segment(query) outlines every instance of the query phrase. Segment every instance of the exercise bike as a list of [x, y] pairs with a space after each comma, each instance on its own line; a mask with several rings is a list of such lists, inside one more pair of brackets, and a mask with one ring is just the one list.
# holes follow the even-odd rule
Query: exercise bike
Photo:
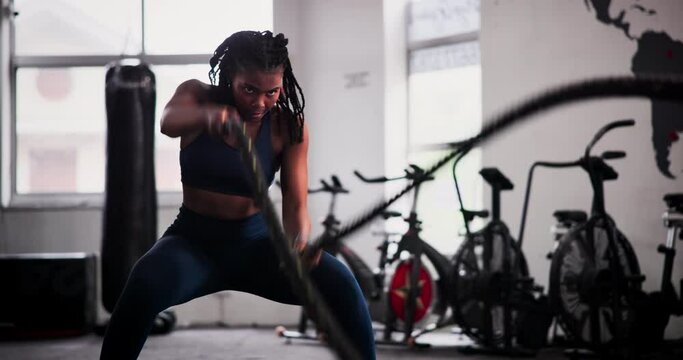
[[665, 313], [661, 317], [660, 326], [650, 333], [658, 335], [655, 340], [659, 340], [663, 339], [665, 329], [671, 315], [679, 316], [683, 315], [683, 279], [679, 279], [679, 293], [677, 294], [671, 281], [674, 257], [676, 252], [675, 247], [676, 240], [683, 240], [683, 193], [672, 193], [664, 196], [663, 199], [667, 206], [667, 211], [663, 214], [664, 225], [667, 229], [667, 238], [665, 244], [660, 244], [657, 250], [664, 255], [664, 259], [660, 289], [658, 293], [651, 294], [660, 298], [659, 304], [663, 305], [662, 309], [665, 309]]
[[[550, 231], [552, 236], [553, 243], [552, 249], [546, 254], [546, 259], [550, 261], [560, 244], [561, 239], [574, 227], [586, 222], [588, 218], [587, 214], [584, 210], [569, 209], [555, 210], [552, 214], [556, 221], [551, 227]], [[576, 161], [563, 162], [537, 161], [530, 166], [528, 172], [522, 212], [519, 229], [518, 240], [520, 247], [523, 242], [526, 226], [526, 221], [528, 214], [532, 184], [535, 170], [538, 168], [550, 168], [559, 169], [579, 166]], [[558, 334], [562, 324], [553, 316], [551, 323], [550, 343], [555, 344], [563, 344], [565, 339]], [[566, 330], [562, 329], [565, 334]]]
[[[391, 245], [397, 241], [392, 240], [397, 234], [390, 232], [373, 232], [374, 235], [383, 236], [383, 241], [377, 249], [381, 252], [378, 267], [373, 270], [362, 260], [360, 256], [343, 242], [338, 243], [333, 247], [325, 247], [324, 250], [334, 256], [341, 256], [355, 277], [366, 299], [372, 319], [379, 322], [384, 321], [384, 281], [386, 270], [391, 254]], [[344, 187], [336, 175], [332, 175], [329, 183], [321, 178], [321, 188], [307, 190], [309, 194], [322, 193], [329, 193], [331, 197], [327, 214], [322, 223], [324, 229], [323, 236], [335, 236], [338, 232], [340, 222], [335, 215], [336, 199], [339, 194], [348, 194], [349, 190]], [[318, 334], [311, 334], [308, 330], [309, 318], [302, 309], [299, 322], [296, 331], [288, 330], [281, 325], [276, 328], [277, 335], [288, 339], [295, 339], [318, 340]], [[400, 217], [401, 213], [390, 211], [384, 211], [381, 216], [386, 220], [393, 217]]]
[[468, 347], [460, 350], [468, 352], [484, 352], [517, 356], [534, 356], [536, 348], [543, 345], [548, 326], [547, 315], [542, 302], [537, 299], [537, 294], [543, 289], [533, 283], [529, 275], [527, 263], [519, 245], [512, 237], [507, 227], [500, 217], [500, 192], [513, 189], [513, 184], [497, 168], [484, 168], [479, 173], [492, 188], [491, 220], [485, 227], [476, 232], [470, 232], [469, 223], [476, 218], [485, 218], [489, 215], [487, 211], [471, 211], [465, 209], [457, 180], [456, 169], [458, 163], [468, 153], [468, 148], [453, 163], [453, 177], [467, 236], [453, 258], [451, 302], [455, 323], [481, 347]]
[[[678, 295], [671, 279], [676, 250], [675, 245], [677, 240], [683, 240], [683, 193], [665, 195], [663, 199], [666, 204], [667, 209], [663, 216], [664, 225], [667, 229], [666, 243], [658, 245], [657, 251], [664, 256], [660, 286], [659, 290], [649, 293], [639, 293], [636, 302], [636, 318], [631, 339], [631, 348], [638, 354], [656, 351], [671, 351], [673, 342], [669, 343], [664, 340], [664, 333], [672, 315], [679, 316], [683, 315], [683, 294], [679, 293], [683, 290], [683, 279], [680, 279]], [[682, 348], [680, 342], [677, 347]], [[679, 352], [678, 357], [682, 356]]]
[[[420, 235], [422, 221], [418, 217], [416, 209], [420, 186], [425, 182], [434, 178], [425, 174], [424, 170], [415, 165], [410, 165], [405, 171], [405, 176], [389, 178], [385, 177], [369, 178], [354, 170], [355, 175], [365, 183], [383, 183], [403, 179], [411, 181], [415, 184], [411, 209], [408, 217], [403, 219], [408, 223], [408, 228], [399, 241], [395, 253], [386, 259], [387, 264], [391, 264], [392, 272], [386, 287], [386, 308], [382, 338], [377, 343], [390, 344], [397, 344], [391, 335], [396, 331], [401, 331], [404, 337], [398, 343], [410, 346], [427, 346], [416, 341], [416, 337], [445, 325], [449, 320], [447, 316], [448, 304], [448, 290], [450, 265], [447, 258], [423, 240]], [[424, 263], [426, 259], [436, 272], [437, 278]], [[431, 318], [437, 318], [416, 331], [417, 326], [429, 320]]]
[[578, 345], [609, 356], [615, 356], [629, 348], [628, 343], [632, 338], [636, 317], [635, 305], [645, 277], [641, 275], [638, 261], [630, 244], [605, 209], [604, 182], [617, 179], [619, 174], [604, 160], [620, 159], [627, 155], [622, 151], [608, 151], [599, 156], [591, 156], [591, 149], [608, 132], [614, 129], [634, 125], [634, 120], [622, 120], [607, 124], [598, 131], [586, 148], [583, 157], [573, 162], [564, 163], [562, 167], [580, 167], [588, 173], [593, 191], [593, 199], [590, 217], [578, 225], [573, 226], [561, 239], [552, 257], [549, 284], [549, 297], [558, 321], [569, 337]]

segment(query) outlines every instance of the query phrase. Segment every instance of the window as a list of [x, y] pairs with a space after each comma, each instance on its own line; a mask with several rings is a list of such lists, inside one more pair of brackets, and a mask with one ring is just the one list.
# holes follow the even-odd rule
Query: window
[[148, 64], [157, 77], [155, 158], [157, 190], [163, 193], [178, 193], [181, 189], [178, 159], [179, 141], [160, 134], [157, 120], [167, 100], [181, 81], [193, 78], [208, 82], [208, 61], [215, 47], [228, 35], [242, 29], [273, 29], [273, 0], [253, 0], [248, 2], [236, 0], [213, 1], [209, 0], [124, 0], [113, 2], [81, 0], [13, 0], [13, 6], [19, 15], [11, 18], [9, 34], [3, 32], [2, 43], [9, 43], [11, 71], [8, 103], [12, 111], [2, 130], [11, 134], [10, 167], [3, 175], [3, 184], [10, 183], [10, 205], [68, 206], [78, 204], [95, 205], [100, 203], [105, 181], [106, 123], [104, 80], [108, 64], [123, 58], [137, 58]]
[[[409, 163], [432, 164], [448, 153], [448, 143], [463, 140], [477, 133], [481, 127], [481, 73], [479, 49], [479, 0], [415, 0], [410, 3], [408, 21], [408, 137]], [[435, 180], [424, 184], [420, 192], [418, 209], [423, 221], [423, 238], [443, 253], [453, 253], [461, 241], [464, 227], [452, 177], [452, 166], [446, 165], [436, 173]], [[480, 153], [476, 148], [458, 164], [457, 173], [465, 207], [471, 209], [480, 209], [482, 205], [482, 185], [478, 173], [481, 163]]]
[[[68, 151], [72, 153], [73, 164], [60, 164], [76, 170], [76, 180], [66, 187], [52, 187], [50, 192], [61, 193], [85, 193], [102, 192], [104, 188], [105, 154], [105, 136], [106, 126], [104, 93], [96, 89], [104, 89], [104, 79], [105, 69], [101, 67], [70, 67], [68, 68], [18, 68], [16, 75], [15, 109], [16, 113], [15, 137], [16, 161], [16, 183], [15, 190], [17, 194], [29, 194], [37, 192], [31, 185], [35, 178], [51, 179], [61, 176], [62, 166], [35, 167], [31, 160], [34, 153], [63, 152]], [[67, 157], [62, 157], [61, 162], [67, 161]]]
[[[29, 184], [28, 190], [32, 192], [55, 192], [73, 188], [77, 186], [76, 165], [77, 161], [75, 148], [63, 148], [55, 150], [47, 148], [37, 148], [30, 151], [30, 172], [32, 175], [27, 183]], [[48, 177], [36, 175], [43, 173], [47, 173], [52, 175]]]

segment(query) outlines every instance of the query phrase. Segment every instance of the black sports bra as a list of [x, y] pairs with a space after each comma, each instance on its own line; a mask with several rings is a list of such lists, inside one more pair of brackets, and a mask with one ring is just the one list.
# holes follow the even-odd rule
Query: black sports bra
[[[207, 133], [203, 132], [193, 142], [181, 149], [180, 154], [181, 180], [183, 184], [196, 188], [226, 194], [252, 197], [253, 193], [238, 149], [231, 146], [221, 140], [211, 138]], [[271, 141], [271, 120], [270, 111], [262, 118], [262, 123], [255, 140], [255, 148], [268, 184], [272, 183], [275, 173], [280, 169], [281, 159], [274, 156]]]

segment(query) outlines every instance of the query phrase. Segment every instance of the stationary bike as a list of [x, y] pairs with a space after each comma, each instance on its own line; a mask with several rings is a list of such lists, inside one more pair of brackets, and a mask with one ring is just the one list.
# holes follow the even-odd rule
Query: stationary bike
[[626, 349], [635, 328], [637, 295], [641, 294], [641, 285], [645, 278], [640, 272], [638, 261], [630, 244], [605, 209], [604, 182], [617, 179], [619, 174], [604, 160], [624, 158], [626, 153], [617, 151], [608, 151], [599, 156], [590, 155], [592, 148], [606, 133], [614, 129], [634, 125], [634, 120], [622, 120], [608, 124], [600, 129], [586, 148], [583, 157], [576, 161], [567, 163], [563, 167], [577, 166], [587, 172], [593, 189], [593, 199], [590, 217], [579, 225], [573, 227], [563, 236], [552, 258], [549, 283], [549, 297], [560, 324], [569, 336], [579, 345], [601, 353], [612, 353]]
[[500, 217], [500, 192], [513, 189], [513, 184], [497, 168], [484, 168], [479, 173], [492, 188], [491, 220], [484, 228], [476, 232], [470, 232], [469, 223], [476, 217], [486, 218], [489, 212], [465, 210], [457, 181], [456, 170], [457, 164], [469, 152], [469, 148], [453, 162], [453, 176], [466, 231], [466, 237], [453, 258], [451, 302], [455, 323], [482, 348], [468, 348], [462, 350], [490, 352], [509, 355], [534, 355], [533, 349], [541, 346], [547, 330], [547, 315], [536, 310], [543, 307], [536, 298], [536, 294], [542, 290], [529, 276], [527, 263], [519, 245], [512, 237], [507, 227]]
[[[400, 343], [412, 346], [420, 346], [415, 339], [424, 333], [444, 325], [448, 320], [446, 314], [448, 307], [447, 302], [450, 264], [446, 258], [430, 245], [420, 238], [421, 224], [416, 210], [420, 187], [425, 182], [434, 178], [425, 174], [424, 170], [415, 165], [410, 165], [405, 171], [405, 176], [389, 178], [385, 177], [367, 178], [357, 171], [354, 172], [358, 178], [367, 183], [382, 183], [402, 179], [407, 179], [415, 184], [413, 200], [409, 216], [404, 219], [408, 224], [408, 229], [398, 243], [396, 252], [386, 260], [390, 264], [394, 264], [393, 271], [386, 289], [386, 315], [384, 321], [384, 329], [382, 339], [377, 342], [391, 344], [396, 343], [392, 337], [393, 332], [399, 330], [403, 332], [403, 338]], [[430, 317], [436, 317], [435, 321], [419, 330], [414, 331], [417, 324], [426, 321]], [[428, 260], [436, 272], [438, 279], [434, 279], [434, 274], [424, 265], [423, 260]]]
[[[546, 255], [546, 259], [552, 260], [554, 254], [557, 250], [562, 240], [569, 231], [575, 227], [586, 222], [588, 217], [585, 211], [573, 209], [555, 210], [552, 214], [556, 221], [551, 227], [550, 231], [552, 235], [553, 243], [552, 249]], [[575, 161], [556, 162], [546, 161], [536, 161], [530, 167], [528, 171], [526, 186], [518, 237], [518, 243], [523, 243], [526, 226], [526, 221], [528, 213], [532, 186], [535, 170], [539, 168], [545, 168], [560, 169], [580, 166], [579, 162]], [[551, 343], [556, 344], [564, 343], [565, 338], [557, 334], [562, 326], [561, 322], [553, 315], [550, 337]], [[567, 333], [566, 329], [562, 329], [563, 333]]]
[[[355, 277], [366, 299], [372, 319], [379, 322], [383, 321], [385, 317], [384, 294], [384, 281], [386, 270], [391, 254], [390, 247], [396, 234], [389, 232], [374, 233], [385, 238], [378, 248], [380, 255], [378, 267], [373, 270], [364, 262], [360, 256], [343, 242], [339, 242], [333, 247], [327, 247], [323, 249], [334, 256], [341, 256]], [[325, 179], [320, 180], [322, 187], [315, 189], [308, 189], [309, 194], [325, 192], [331, 194], [330, 203], [326, 217], [321, 223], [324, 227], [323, 236], [337, 236], [340, 222], [335, 215], [336, 198], [340, 194], [348, 194], [349, 190], [344, 187], [336, 175], [332, 175], [329, 183]], [[277, 327], [276, 331], [278, 335], [287, 339], [300, 339], [317, 340], [319, 336], [311, 334], [307, 331], [309, 319], [306, 313], [302, 310], [298, 324], [297, 331], [290, 331], [281, 326]], [[386, 220], [393, 217], [400, 217], [401, 213], [390, 211], [384, 211], [381, 216]]]
[[683, 279], [680, 279], [679, 291], [678, 295], [671, 280], [674, 261], [676, 240], [683, 240], [683, 193], [666, 194], [663, 199], [666, 204], [667, 209], [663, 216], [664, 227], [668, 228], [666, 242], [658, 246], [657, 251], [664, 256], [660, 289], [651, 293], [640, 293], [636, 303], [636, 318], [634, 329], [632, 346], [638, 352], [650, 352], [654, 350], [670, 350], [664, 340], [664, 333], [672, 315], [679, 316], [683, 315]]

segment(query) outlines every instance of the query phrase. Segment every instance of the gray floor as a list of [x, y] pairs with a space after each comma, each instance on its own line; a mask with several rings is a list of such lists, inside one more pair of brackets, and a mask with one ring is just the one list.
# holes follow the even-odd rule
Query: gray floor
[[[336, 358], [325, 346], [313, 341], [293, 341], [289, 344], [283, 339], [276, 336], [274, 329], [268, 328], [218, 328], [214, 329], [178, 329], [167, 335], [153, 336], [149, 338], [140, 356], [140, 360], [151, 359], [273, 359], [282, 360], [299, 359], [310, 359], [323, 360]], [[13, 360], [94, 359], [98, 358], [102, 339], [94, 334], [80, 337], [56, 340], [0, 342], [0, 360]], [[378, 346], [377, 353], [378, 359], [463, 359], [471, 360], [490, 359], [502, 359], [507, 357], [488, 355], [470, 355], [461, 353], [458, 349], [458, 345], [465, 345], [469, 343], [466, 338], [446, 332], [425, 335], [421, 341], [431, 343], [431, 348], [417, 350], [393, 346]], [[544, 349], [537, 355], [535, 359], [567, 359], [560, 349]], [[683, 359], [681, 355], [673, 357], [648, 357], [648, 359]]]
[[[268, 328], [219, 328], [217, 329], [177, 329], [168, 335], [150, 336], [140, 356], [140, 360], [149, 359], [275, 359], [281, 360], [300, 359], [336, 359], [326, 347], [315, 341], [295, 340], [288, 343], [285, 339], [276, 336], [274, 329]], [[93, 359], [98, 358], [102, 339], [94, 334], [80, 337], [56, 340], [0, 342], [0, 359], [14, 360]], [[416, 350], [393, 346], [378, 346], [377, 353], [379, 359], [451, 359], [455, 358], [480, 359], [493, 359], [498, 357], [477, 355], [473, 356], [460, 354], [455, 346], [469, 343], [468, 339], [448, 333], [435, 333], [426, 335], [420, 340], [433, 344], [430, 348]], [[553, 357], [549, 351], [543, 358], [554, 359], [564, 359], [557, 351]]]

